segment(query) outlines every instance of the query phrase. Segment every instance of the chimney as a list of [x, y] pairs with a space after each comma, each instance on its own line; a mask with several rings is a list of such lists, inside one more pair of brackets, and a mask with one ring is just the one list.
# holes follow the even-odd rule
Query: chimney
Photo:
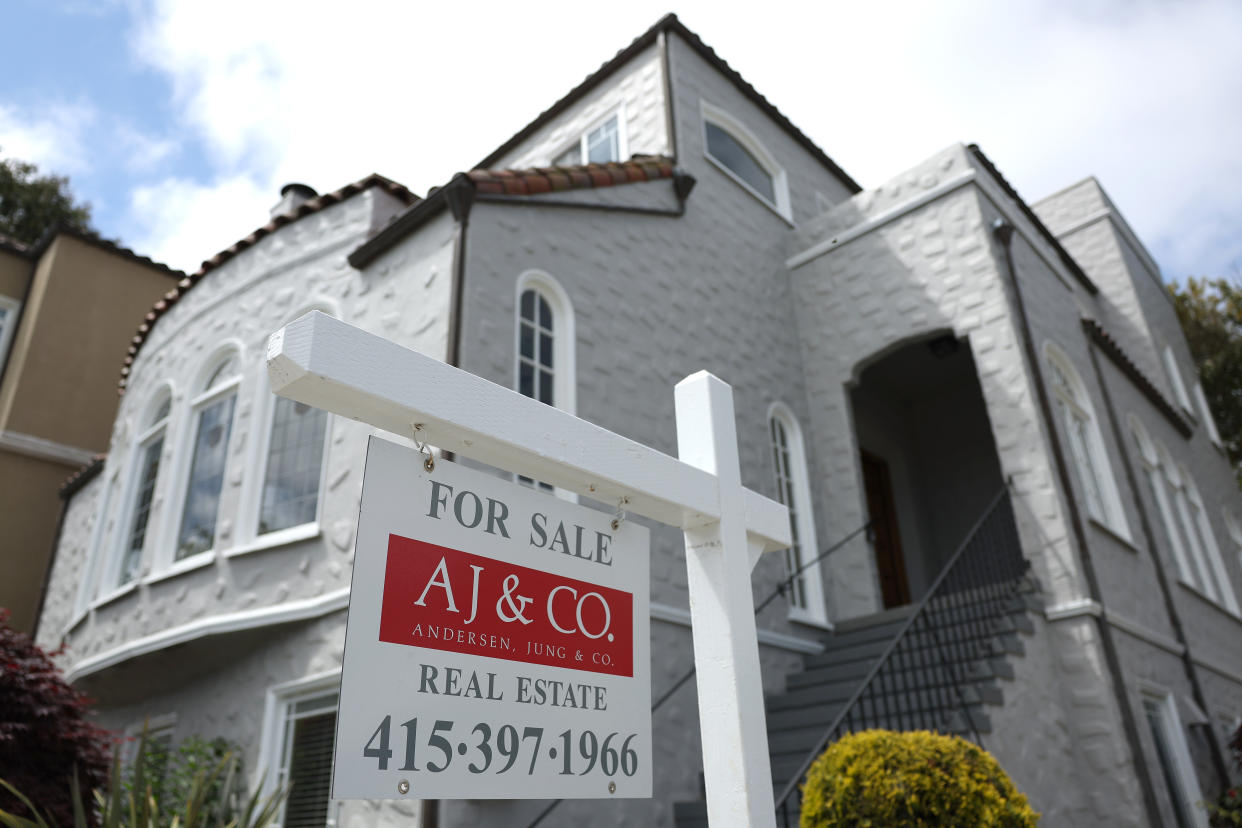
[[300, 206], [318, 195], [315, 189], [307, 185], [299, 183], [290, 183], [283, 186], [280, 191], [281, 199], [270, 211], [270, 217], [274, 219], [281, 215], [292, 214]]

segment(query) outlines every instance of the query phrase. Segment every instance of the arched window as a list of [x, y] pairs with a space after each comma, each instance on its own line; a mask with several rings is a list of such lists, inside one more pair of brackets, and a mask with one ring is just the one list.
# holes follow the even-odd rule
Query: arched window
[[1072, 461], [1076, 467], [1088, 513], [1093, 518], [1123, 538], [1130, 537], [1116, 485], [1099, 430], [1097, 419], [1084, 383], [1063, 352], [1050, 343], [1045, 348], [1045, 356], [1055, 403], [1065, 424]]
[[119, 563], [111, 586], [120, 587], [136, 579], [139, 573], [164, 446], [172, 399], [170, 391], [165, 387], [150, 407], [143, 421], [143, 429], [135, 442], [130, 488], [125, 511], [126, 519], [121, 529]]
[[[572, 413], [576, 411], [576, 391], [574, 357], [574, 318], [568, 296], [558, 282], [547, 274], [537, 271], [527, 271], [518, 278], [516, 299], [515, 386], [521, 394]], [[530, 478], [519, 476], [520, 482], [535, 485]], [[540, 481], [539, 487], [551, 491], [553, 487]]]
[[779, 402], [769, 410], [769, 424], [778, 498], [789, 510], [792, 544], [786, 551], [786, 572], [791, 577], [789, 590], [790, 614], [792, 618], [821, 624], [827, 622], [819, 564], [806, 565], [816, 557], [817, 544], [805, 454], [801, 431], [791, 411]]
[[1165, 447], [1152, 439], [1145, 428], [1134, 415], [1130, 415], [1129, 423], [1139, 449], [1139, 453], [1156, 501], [1165, 533], [1182, 581], [1235, 614], [1239, 613], [1237, 601], [1197, 488], [1185, 468], [1175, 464]]
[[704, 133], [705, 156], [732, 178], [787, 220], [792, 221], [786, 173], [767, 149], [747, 127], [727, 112], [704, 101], [701, 105]]
[[552, 277], [538, 271], [528, 271], [519, 278], [517, 286], [517, 301], [515, 382], [519, 393], [573, 413], [576, 409], [574, 367], [574, 323], [572, 307], [564, 290]]
[[191, 432], [193, 436], [183, 508], [174, 551], [175, 561], [214, 549], [217, 519], [237, 392], [240, 381], [240, 357], [234, 350], [213, 364], [192, 403]]

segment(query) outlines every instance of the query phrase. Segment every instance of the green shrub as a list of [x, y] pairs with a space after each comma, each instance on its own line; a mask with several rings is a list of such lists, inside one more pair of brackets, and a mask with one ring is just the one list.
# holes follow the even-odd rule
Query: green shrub
[[[144, 793], [165, 806], [186, 802], [193, 794], [195, 782], [200, 773], [209, 772], [228, 757], [240, 757], [240, 747], [222, 738], [207, 740], [198, 736], [189, 736], [173, 747], [161, 741], [146, 740], [141, 764], [134, 760], [124, 771], [123, 794], [143, 797]], [[228, 808], [235, 810], [238, 803], [225, 801], [224, 779], [218, 776], [205, 792], [204, 805], [210, 809]], [[158, 819], [160, 828], [169, 828], [173, 815], [165, 810]], [[240, 778], [244, 770], [238, 760], [233, 773]], [[236, 799], [239, 791], [233, 790], [231, 795]]]
[[990, 754], [959, 738], [925, 731], [903, 732], [871, 730], [849, 735], [832, 745], [810, 768], [803, 793], [801, 828], [912, 828], [916, 826], [944, 826], [948, 828], [1026, 828], [1037, 825], [1038, 816]]
[[90, 828], [160, 828], [166, 824], [181, 828], [265, 828], [277, 818], [285, 796], [284, 790], [263, 798], [257, 791], [248, 798], [243, 797], [239, 761], [231, 754], [225, 754], [216, 764], [198, 769], [185, 787], [185, 798], [162, 802], [156, 798], [144, 772], [152, 764], [144, 735], [139, 743], [131, 776], [122, 771], [119, 749], [115, 752], [107, 791], [94, 790], [94, 807], [84, 807], [76, 772], [71, 779], [72, 821], [67, 823], [50, 816], [5, 780], [0, 779], [0, 788], [18, 800], [34, 817], [29, 819], [0, 808], [0, 826], [7, 828]]
[[[1223, 792], [1216, 803], [1207, 806], [1212, 828], [1242, 828], [1242, 786], [1233, 786]], [[1228, 746], [1233, 754], [1233, 759], [1238, 769], [1242, 771], [1242, 725], [1233, 734]]]

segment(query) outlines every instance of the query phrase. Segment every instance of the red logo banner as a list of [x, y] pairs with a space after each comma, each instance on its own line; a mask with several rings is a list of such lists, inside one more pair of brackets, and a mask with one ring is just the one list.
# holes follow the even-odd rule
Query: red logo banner
[[392, 534], [389, 541], [382, 602], [379, 641], [621, 676], [633, 676], [633, 597], [630, 593]]

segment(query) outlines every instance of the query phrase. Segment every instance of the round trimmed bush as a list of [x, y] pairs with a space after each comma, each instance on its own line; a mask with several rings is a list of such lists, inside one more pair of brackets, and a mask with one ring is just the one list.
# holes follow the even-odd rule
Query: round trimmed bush
[[803, 794], [800, 828], [909, 828], [920, 826], [1023, 828], [1037, 825], [1039, 817], [991, 755], [961, 738], [924, 731], [902, 732], [868, 730], [844, 737], [830, 747], [810, 768]]

